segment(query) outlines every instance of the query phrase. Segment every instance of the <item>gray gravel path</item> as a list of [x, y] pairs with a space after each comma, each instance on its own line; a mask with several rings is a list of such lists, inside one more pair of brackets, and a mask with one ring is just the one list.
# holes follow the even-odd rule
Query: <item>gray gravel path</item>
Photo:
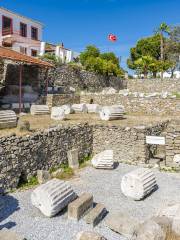
[[[140, 220], [144, 220], [154, 214], [160, 208], [169, 204], [180, 202], [180, 174], [175, 174], [161, 173], [155, 170], [159, 189], [147, 198], [142, 201], [136, 202], [123, 196], [120, 189], [120, 184], [122, 176], [136, 167], [120, 164], [118, 168], [112, 171], [100, 170], [96, 170], [89, 167], [80, 172], [80, 176], [72, 180], [71, 183], [77, 192], [77, 193], [90, 192], [94, 195], [94, 201], [104, 203], [109, 211], [119, 211], [124, 212], [138, 218]], [[61, 214], [54, 218], [49, 219], [45, 217], [36, 209], [31, 205], [30, 196], [32, 190], [21, 192], [17, 192], [4, 197], [3, 198], [6, 202], [5, 209], [0, 211], [0, 229], [5, 228], [3, 227], [9, 228], [25, 236], [29, 240], [73, 240], [77, 232], [84, 230], [93, 230], [90, 226], [86, 225], [82, 220], [78, 223], [67, 220], [67, 213]], [[124, 240], [126, 239], [108, 229], [102, 221], [94, 230], [105, 236], [109, 240]]]

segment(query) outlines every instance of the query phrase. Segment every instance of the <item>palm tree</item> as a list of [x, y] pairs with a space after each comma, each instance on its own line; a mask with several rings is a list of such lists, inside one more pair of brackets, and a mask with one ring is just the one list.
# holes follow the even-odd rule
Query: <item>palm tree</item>
[[[156, 32], [160, 34], [161, 46], [160, 45], [161, 51], [161, 61], [164, 61], [164, 33], [165, 33], [169, 34], [170, 32], [170, 27], [165, 23], [161, 23]], [[163, 77], [163, 72], [161, 72], [161, 80]]]

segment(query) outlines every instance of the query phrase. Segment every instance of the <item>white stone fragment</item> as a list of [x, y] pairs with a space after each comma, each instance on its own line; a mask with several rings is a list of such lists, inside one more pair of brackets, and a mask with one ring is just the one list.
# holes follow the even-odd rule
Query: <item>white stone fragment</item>
[[102, 94], [104, 95], [109, 94], [116, 94], [117, 92], [117, 90], [111, 87], [106, 87], [108, 88], [104, 88], [101, 93]]
[[73, 110], [71, 106], [67, 104], [68, 105], [62, 105], [61, 107], [64, 109], [65, 115], [73, 113]]
[[86, 104], [82, 103], [83, 104], [74, 104], [72, 105], [72, 109], [76, 112], [82, 112], [86, 113], [87, 111], [87, 109]]
[[175, 163], [180, 165], [180, 154], [176, 154], [173, 159], [173, 160]]
[[101, 106], [97, 104], [86, 104], [88, 111], [88, 113], [97, 113], [101, 110]]
[[15, 112], [11, 110], [2, 110], [4, 111], [0, 111], [0, 129], [7, 128], [13, 128], [17, 126], [17, 117]]
[[135, 200], [141, 200], [157, 188], [157, 186], [156, 179], [154, 174], [151, 170], [143, 168], [139, 168], [123, 176], [121, 183], [121, 187], [122, 193], [126, 196]]
[[50, 113], [49, 107], [46, 105], [32, 105], [30, 109], [31, 114], [34, 115], [46, 115]]
[[41, 185], [34, 190], [31, 195], [31, 200], [32, 204], [40, 210], [44, 215], [48, 217], [52, 217], [59, 213], [62, 210], [71, 202], [76, 198], [76, 195], [72, 188], [67, 182], [56, 179], [52, 179], [46, 183]]
[[120, 105], [114, 105], [112, 106], [106, 106], [102, 107], [101, 111], [100, 112], [100, 116], [101, 120], [109, 121], [110, 120], [117, 120], [123, 118], [124, 114], [125, 114], [124, 107]]
[[51, 119], [58, 120], [63, 120], [65, 116], [65, 110], [61, 107], [52, 107], [51, 112]]
[[106, 150], [102, 152], [101, 152], [93, 157], [93, 158], [91, 162], [93, 166], [94, 167], [98, 169], [112, 169], [114, 168], [113, 151], [114, 150]]

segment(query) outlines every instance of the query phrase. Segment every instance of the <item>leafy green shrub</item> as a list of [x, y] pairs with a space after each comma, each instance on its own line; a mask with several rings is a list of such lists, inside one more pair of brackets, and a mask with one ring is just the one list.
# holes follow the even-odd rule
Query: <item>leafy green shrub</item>
[[119, 60], [114, 53], [111, 52], [107, 53], [100, 53], [100, 50], [94, 46], [90, 46], [92, 45], [86, 47], [85, 51], [80, 54], [80, 61], [83, 66], [84, 66], [85, 70], [95, 72], [95, 73], [104, 75], [108, 76], [110, 75], [124, 77], [125, 72], [124, 71], [119, 65]]

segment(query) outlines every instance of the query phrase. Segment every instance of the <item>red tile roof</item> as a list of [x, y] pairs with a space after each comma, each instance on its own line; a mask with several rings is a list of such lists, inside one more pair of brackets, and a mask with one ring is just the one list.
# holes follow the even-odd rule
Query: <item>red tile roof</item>
[[31, 57], [20, 53], [7, 48], [1, 47], [0, 45], [0, 58], [7, 59], [14, 61], [30, 64], [34, 65], [38, 65], [42, 67], [54, 67], [54, 65], [50, 63], [43, 61], [37, 58]]

